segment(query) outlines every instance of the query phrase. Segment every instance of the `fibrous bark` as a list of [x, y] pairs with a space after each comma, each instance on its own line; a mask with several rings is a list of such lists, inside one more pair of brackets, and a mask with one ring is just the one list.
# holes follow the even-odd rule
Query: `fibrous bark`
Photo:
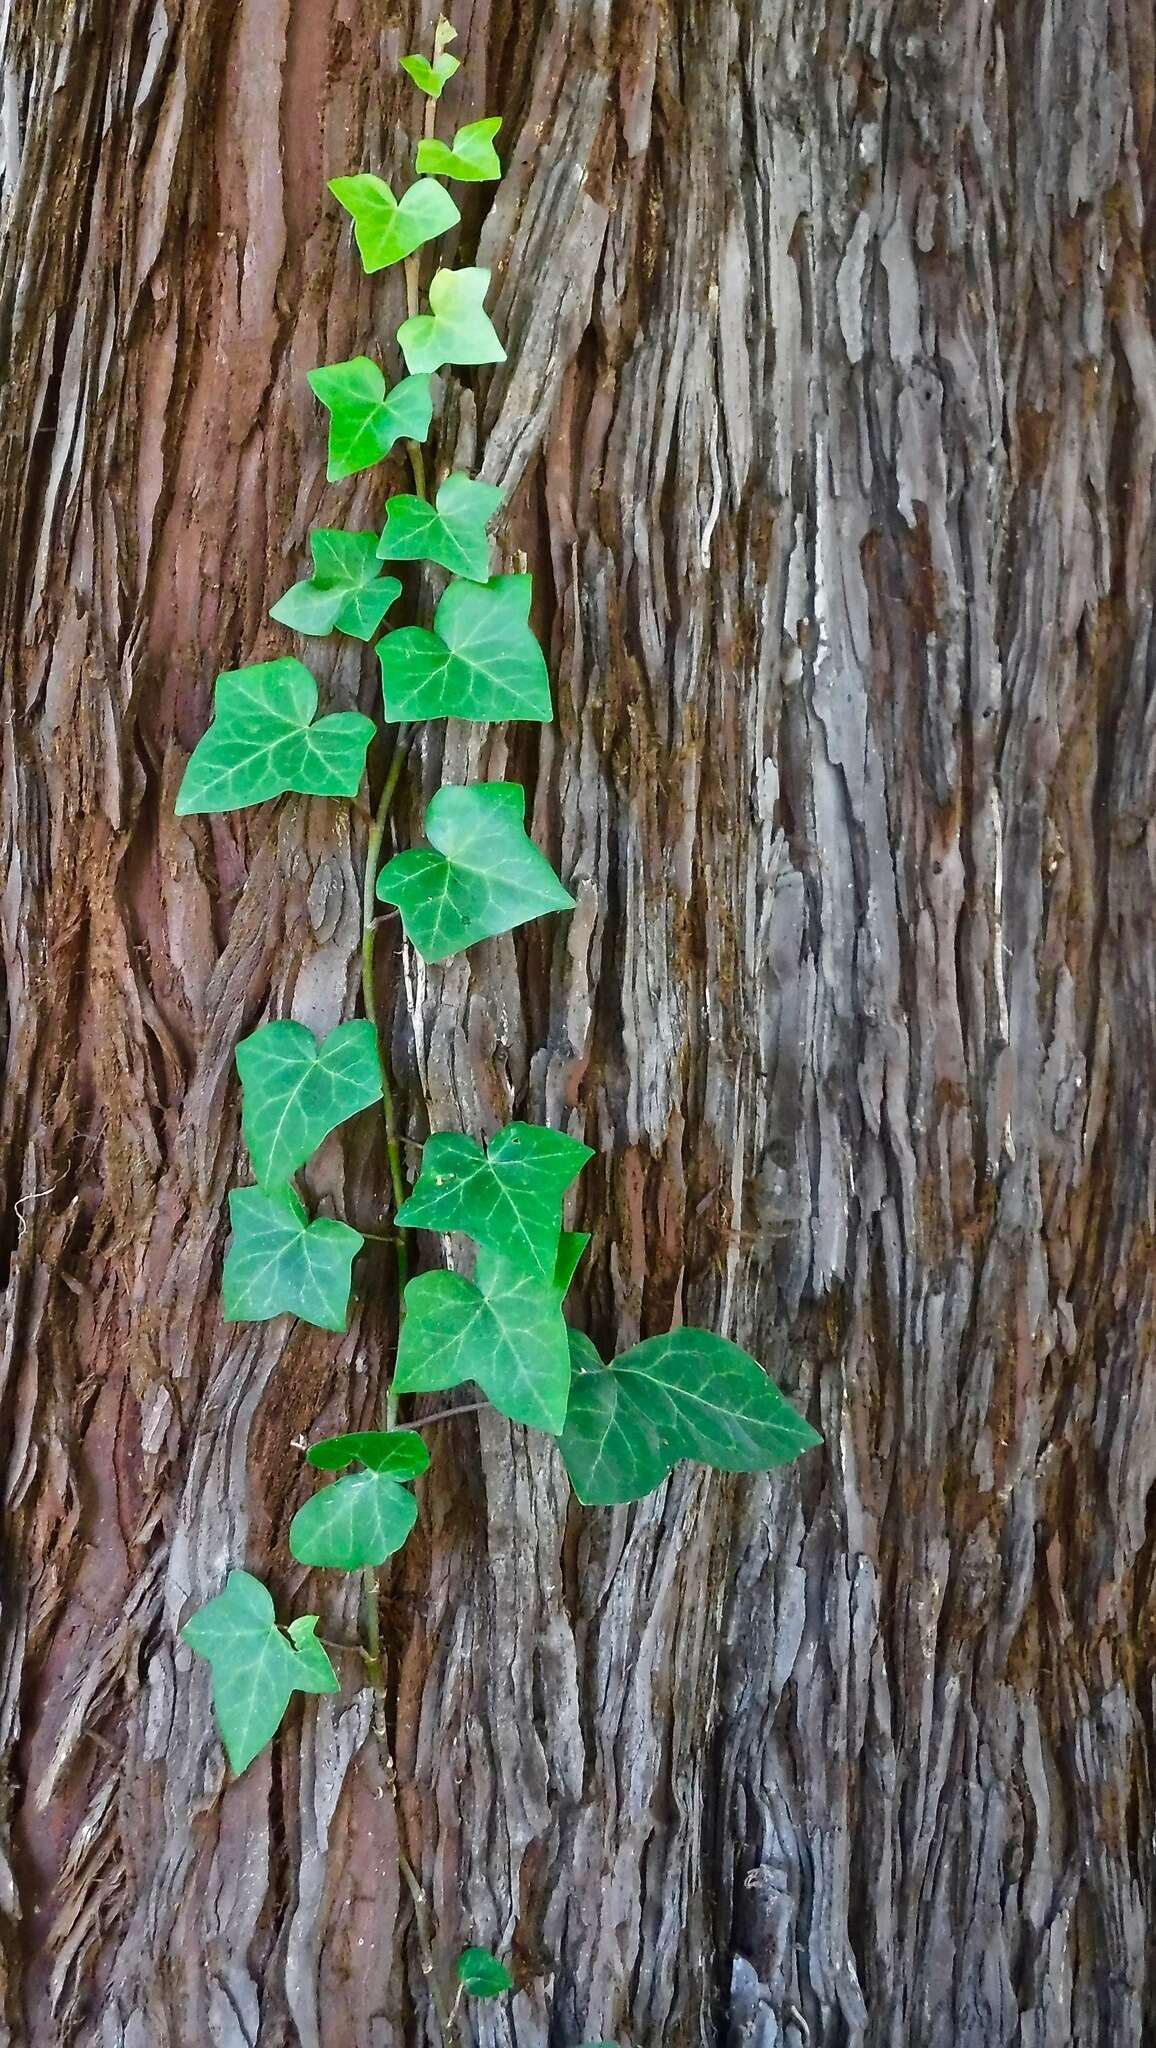
[[[410, 1131], [546, 1118], [597, 1145], [577, 1220], [595, 1233], [578, 1312], [604, 1342], [701, 1320], [750, 1345], [825, 1431], [827, 1449], [782, 1478], [729, 1480], [687, 1470], [635, 1511], [578, 1512], [552, 1450], [492, 1415], [445, 1424], [387, 1612], [406, 1810], [447, 1957], [472, 1940], [513, 1952], [522, 1989], [478, 2018], [479, 2043], [754, 2048], [1141, 2048], [1153, 2005], [1154, 1185], [1156, 650], [1151, 628], [1156, 362], [1149, 289], [1156, 54], [1150, 0], [478, 0], [455, 16], [464, 60], [443, 119], [503, 112], [504, 183], [466, 198], [457, 254], [491, 265], [509, 364], [448, 389], [435, 451], [506, 489], [505, 567], [526, 553], [556, 685], [555, 728], [427, 736], [397, 823], [407, 842], [438, 779], [510, 771], [528, 783], [535, 835], [579, 896], [578, 913], [419, 974], [389, 930], [378, 951]], [[7, 1513], [0, 1704], [6, 2041], [99, 2048], [383, 2048], [431, 2038], [353, 1659], [347, 1696], [296, 1711], [275, 1751], [230, 1785], [179, 1621], [241, 1562], [352, 1641], [354, 1601], [290, 1565], [283, 1534], [305, 1487], [295, 1437], [369, 1412], [390, 1340], [389, 1261], [371, 1262], [350, 1336], [221, 1323], [224, 1193], [241, 1168], [234, 1044], [270, 1014], [330, 1025], [354, 1006], [363, 816], [302, 798], [213, 821], [175, 820], [172, 798], [219, 670], [287, 649], [266, 610], [301, 572], [311, 523], [374, 524], [401, 471], [330, 488], [307, 369], [361, 351], [391, 357], [401, 281], [362, 279], [325, 178], [362, 167], [402, 176], [415, 114], [398, 56], [429, 41], [433, 17], [361, 0], [11, 0], [3, 14], [5, 240], [0, 282], [5, 1024], [3, 1404]], [[312, 1189], [366, 1228], [382, 1213], [383, 1159], [371, 1117], [323, 1154]], [[348, 644], [310, 656], [333, 703], [376, 707], [373, 657]]]

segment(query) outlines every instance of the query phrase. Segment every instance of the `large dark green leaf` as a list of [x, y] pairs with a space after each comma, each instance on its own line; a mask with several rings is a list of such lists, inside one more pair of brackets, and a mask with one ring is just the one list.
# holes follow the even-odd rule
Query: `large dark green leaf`
[[573, 1378], [561, 1450], [576, 1493], [585, 1504], [618, 1504], [642, 1498], [665, 1478], [678, 1460], [691, 1459], [732, 1473], [766, 1470], [788, 1463], [822, 1439], [785, 1399], [752, 1357], [719, 1335], [684, 1328], [642, 1343], [605, 1366], [587, 1337], [570, 1332]]
[[556, 1287], [483, 1247], [478, 1254], [475, 1282], [448, 1271], [422, 1274], [408, 1284], [394, 1380], [396, 1393], [434, 1392], [474, 1380], [496, 1408], [513, 1419], [557, 1435], [565, 1421], [570, 1375], [568, 1343]]

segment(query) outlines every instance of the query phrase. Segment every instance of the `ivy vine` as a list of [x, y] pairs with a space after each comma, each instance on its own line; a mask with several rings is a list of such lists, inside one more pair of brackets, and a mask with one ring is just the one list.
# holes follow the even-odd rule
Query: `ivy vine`
[[[264, 1024], [237, 1047], [243, 1127], [254, 1182], [232, 1190], [223, 1286], [225, 1319], [257, 1322], [288, 1314], [325, 1330], [344, 1331], [362, 1234], [338, 1218], [311, 1216], [295, 1179], [332, 1131], [377, 1103], [383, 1108], [400, 1311], [395, 1367], [382, 1399], [382, 1427], [314, 1442], [305, 1460], [328, 1481], [292, 1517], [288, 1549], [301, 1565], [363, 1575], [366, 1667], [387, 1788], [395, 1792], [376, 1571], [404, 1545], [420, 1513], [414, 1486], [429, 1466], [428, 1415], [399, 1426], [401, 1400], [472, 1384], [505, 1417], [553, 1437], [580, 1503], [623, 1507], [657, 1488], [682, 1459], [737, 1473], [771, 1469], [820, 1441], [749, 1354], [713, 1333], [677, 1328], [605, 1361], [587, 1335], [568, 1326], [562, 1308], [588, 1238], [564, 1227], [564, 1202], [593, 1153], [573, 1135], [513, 1121], [482, 1142], [466, 1132], [436, 1131], [425, 1141], [416, 1182], [408, 1187], [391, 1077], [377, 1019], [374, 978], [378, 902], [397, 907], [408, 944], [435, 963], [538, 917], [572, 910], [575, 900], [525, 829], [525, 791], [515, 782], [442, 787], [427, 805], [423, 846], [382, 858], [393, 799], [418, 720], [550, 721], [553, 709], [546, 660], [530, 624], [532, 577], [492, 573], [490, 529], [503, 500], [495, 486], [455, 470], [428, 492], [424, 446], [433, 420], [433, 376], [445, 368], [501, 363], [506, 353], [484, 305], [491, 277], [483, 267], [437, 268], [420, 309], [420, 251], [461, 221], [447, 182], [499, 179], [498, 117], [465, 124], [447, 144], [433, 133], [440, 92], [459, 67], [447, 21], [438, 22], [431, 58], [412, 53], [401, 66], [427, 100], [414, 181], [400, 197], [371, 172], [332, 180], [367, 274], [404, 264], [408, 312], [395, 337], [405, 373], [392, 385], [366, 356], [312, 370], [308, 382], [329, 416], [327, 476], [333, 483], [362, 473], [406, 443], [415, 489], [388, 499], [382, 534], [318, 529], [309, 537], [313, 571], [273, 605], [271, 618], [295, 633], [374, 639], [404, 588], [382, 565], [422, 562], [448, 574], [431, 626], [398, 625], [378, 638], [383, 723], [394, 744], [368, 838], [363, 895], [362, 1015], [320, 1039], [290, 1019]], [[190, 757], [175, 805], [180, 816], [225, 812], [295, 793], [338, 800], [360, 795], [376, 723], [358, 712], [319, 710], [317, 683], [302, 661], [290, 655], [219, 675], [212, 723]], [[312, 1614], [279, 1624], [268, 1590], [244, 1569], [231, 1569], [221, 1592], [184, 1623], [182, 1638], [209, 1663], [217, 1727], [232, 1770], [242, 1772], [272, 1740], [295, 1695], [338, 1692], [339, 1680]], [[410, 1857], [398, 1809], [399, 1859], [444, 2048], [457, 2048], [463, 1999], [501, 1997], [515, 1986], [506, 1965], [483, 1948], [466, 1949], [447, 1983], [438, 1964], [428, 1904]], [[476, 1248], [471, 1274], [434, 1266], [409, 1278], [409, 1231], [466, 1237]]]

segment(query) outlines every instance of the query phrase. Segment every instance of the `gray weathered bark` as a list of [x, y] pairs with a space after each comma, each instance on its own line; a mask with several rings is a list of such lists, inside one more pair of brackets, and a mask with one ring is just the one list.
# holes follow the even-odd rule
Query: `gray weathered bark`
[[[1154, 1185], [1156, 648], [1151, 636], [1156, 360], [1144, 259], [1152, 252], [1154, 41], [1150, 0], [472, 0], [446, 117], [505, 110], [506, 180], [466, 199], [459, 251], [490, 264], [510, 364], [449, 393], [437, 460], [474, 462], [513, 495], [503, 544], [528, 555], [556, 683], [557, 727], [431, 740], [399, 821], [407, 838], [444, 767], [524, 776], [539, 838], [577, 889], [579, 912], [423, 975], [381, 948], [411, 1128], [546, 1116], [597, 1145], [580, 1220], [596, 1234], [580, 1312], [607, 1341], [700, 1319], [751, 1345], [825, 1430], [827, 1451], [781, 1479], [728, 1481], [687, 1471], [636, 1512], [576, 1512], [553, 1453], [491, 1415], [445, 1426], [388, 1612], [407, 1809], [447, 1955], [469, 1938], [513, 1949], [522, 1989], [478, 2020], [483, 2044], [577, 2043], [1141, 2048], [1153, 2002]], [[224, 1194], [240, 1165], [233, 1046], [269, 1013], [329, 1024], [353, 1007], [363, 818], [299, 799], [213, 822], [175, 820], [171, 799], [219, 670], [285, 646], [266, 609], [301, 567], [310, 523], [378, 520], [382, 479], [327, 489], [309, 366], [391, 346], [401, 281], [361, 279], [324, 178], [358, 166], [403, 171], [413, 100], [394, 67], [433, 18], [348, 0], [6, 0], [4, 59], [3, 812], [6, 1569], [1, 1683], [6, 2041], [116, 2048], [342, 2048], [430, 2039], [360, 1692], [295, 1711], [276, 1753], [227, 1786], [204, 1682], [175, 1629], [238, 1561], [351, 1636], [354, 1608], [286, 1559], [302, 1430], [367, 1412], [388, 1330], [388, 1267], [374, 1267], [350, 1338], [220, 1322]], [[372, 1227], [382, 1164], [372, 1118], [325, 1154], [314, 1188]], [[374, 707], [374, 660], [348, 645], [312, 663], [336, 702]]]

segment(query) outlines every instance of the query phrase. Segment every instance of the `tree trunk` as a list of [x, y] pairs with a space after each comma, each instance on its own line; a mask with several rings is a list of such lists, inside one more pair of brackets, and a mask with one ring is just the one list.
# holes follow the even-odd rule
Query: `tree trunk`
[[[578, 1316], [610, 1347], [687, 1317], [745, 1342], [824, 1431], [827, 1447], [781, 1478], [728, 1480], [687, 1468], [637, 1510], [579, 1511], [551, 1447], [490, 1413], [444, 1425], [386, 1611], [406, 1822], [447, 1958], [472, 1940], [513, 1953], [518, 1995], [474, 2012], [480, 2045], [756, 2048], [1137, 2048], [1153, 2034], [1156, 1180], [1156, 641], [1151, 634], [1156, 355], [1144, 262], [1152, 253], [1154, 38], [1150, 0], [476, 0], [455, 17], [465, 66], [444, 96], [445, 122], [503, 112], [504, 183], [465, 194], [457, 255], [490, 265], [507, 366], [448, 380], [435, 461], [480, 467], [509, 493], [504, 566], [525, 551], [556, 687], [555, 727], [429, 730], [398, 820], [406, 844], [437, 781], [510, 770], [528, 784], [536, 836], [580, 899], [578, 912], [423, 972], [386, 926], [380, 967], [410, 1131], [546, 1119], [597, 1146], [578, 1220], [595, 1234]], [[370, 1412], [393, 1318], [383, 1249], [349, 1336], [221, 1322], [225, 1192], [241, 1170], [234, 1045], [270, 1014], [325, 1026], [353, 1013], [365, 815], [299, 797], [211, 821], [175, 819], [172, 798], [220, 670], [291, 649], [266, 610], [303, 568], [310, 525], [379, 523], [383, 474], [329, 488], [309, 367], [367, 351], [393, 370], [400, 278], [363, 279], [325, 179], [359, 167], [404, 174], [416, 115], [398, 56], [429, 41], [434, 13], [342, 0], [7, 0], [4, 21], [3, 574], [4, 1424], [8, 1517], [0, 1694], [6, 2042], [41, 2048], [413, 2048], [434, 2038], [353, 1657], [343, 1698], [297, 1703], [274, 1750], [231, 1783], [179, 1622], [242, 1563], [339, 1641], [356, 1637], [354, 1592], [291, 1565], [284, 1534], [307, 1485], [294, 1438]], [[364, 1228], [382, 1213], [383, 1163], [372, 1116], [325, 1150], [313, 1187]], [[332, 702], [376, 709], [374, 658], [348, 641], [310, 657]]]

